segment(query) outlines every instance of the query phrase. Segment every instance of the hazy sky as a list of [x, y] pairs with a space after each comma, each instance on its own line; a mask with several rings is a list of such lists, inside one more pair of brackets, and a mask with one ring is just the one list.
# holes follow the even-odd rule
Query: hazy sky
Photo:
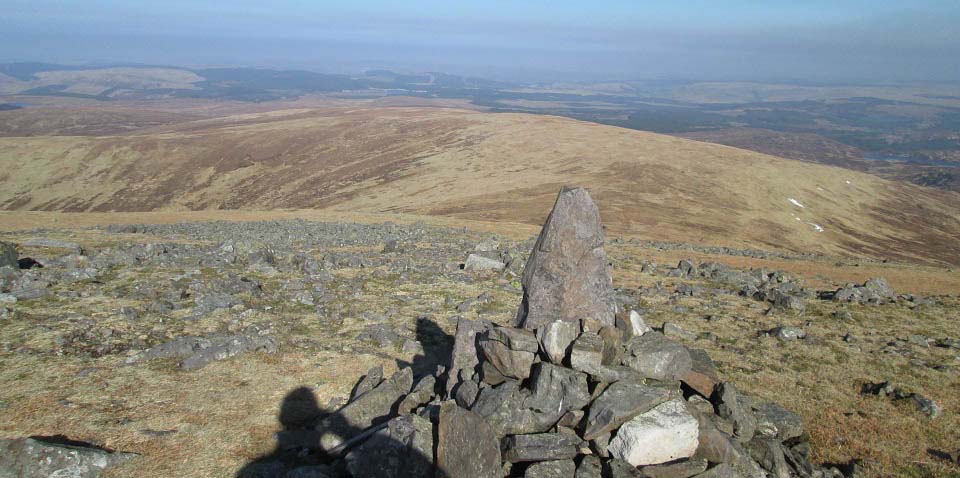
[[326, 72], [353, 72], [380, 67], [417, 71], [432, 70], [496, 78], [535, 80], [659, 78], [840, 81], [960, 81], [960, 0], [702, 0], [650, 2], [637, 0], [548, 1], [490, 0], [479, 1], [433, 0], [327, 2], [318, 0], [229, 1], [195, 0], [108, 0], [102, 1], [0, 0], [0, 60], [37, 60], [57, 62], [128, 62], [187, 65], [232, 65], [304, 68]]

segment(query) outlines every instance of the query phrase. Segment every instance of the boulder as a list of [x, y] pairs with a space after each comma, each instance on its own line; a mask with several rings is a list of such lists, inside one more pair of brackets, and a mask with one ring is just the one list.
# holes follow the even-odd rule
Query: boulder
[[531, 396], [529, 391], [520, 388], [518, 383], [514, 381], [509, 381], [493, 388], [483, 388], [471, 409], [484, 418], [490, 425], [498, 437], [517, 434], [527, 434], [545, 432], [554, 426], [558, 419], [559, 415], [555, 413], [541, 413], [526, 406]]
[[770, 473], [770, 478], [791, 478], [793, 475], [784, 455], [782, 446], [779, 441], [770, 439], [755, 438], [745, 445], [751, 457], [765, 470]]
[[550, 322], [537, 329], [536, 335], [546, 359], [555, 364], [561, 364], [567, 355], [570, 346], [580, 333], [580, 328], [578, 323], [558, 320]]
[[518, 379], [524, 379], [530, 376], [530, 370], [539, 347], [534, 333], [528, 330], [505, 327], [496, 327], [488, 332], [480, 341], [480, 345], [484, 358], [502, 374], [507, 377]]
[[459, 407], [454, 403], [449, 401], [443, 403], [440, 407], [438, 422], [436, 456], [437, 478], [499, 478], [501, 474], [501, 458], [499, 442], [492, 429], [482, 417], [471, 411]]
[[329, 453], [351, 438], [359, 434], [376, 423], [385, 421], [395, 412], [399, 403], [411, 390], [413, 382], [412, 369], [404, 368], [372, 390], [363, 394], [337, 411], [321, 420], [316, 429], [320, 434], [320, 448], [324, 451]]
[[635, 337], [626, 343], [627, 356], [623, 359], [623, 363], [644, 375], [645, 377], [657, 380], [678, 380], [692, 369], [692, 359], [687, 348], [667, 338], [659, 332], [649, 332], [639, 337]]
[[469, 271], [502, 271], [506, 266], [504, 263], [497, 260], [488, 258], [477, 254], [470, 254], [464, 264], [464, 270]]
[[512, 463], [523, 462], [573, 459], [579, 452], [581, 441], [576, 435], [560, 433], [541, 433], [539, 434], [517, 435], [509, 436], [502, 441], [502, 459]]
[[649, 410], [673, 397], [676, 393], [668, 388], [654, 386], [634, 381], [620, 381], [610, 385], [591, 404], [588, 412], [585, 427], [582, 436], [585, 440], [592, 440], [608, 432], [613, 430], [634, 417]]
[[372, 476], [388, 478], [416, 478], [433, 476], [433, 426], [429, 420], [415, 415], [407, 415], [391, 419], [385, 427], [374, 434], [361, 445], [346, 455], [347, 468], [353, 476]]
[[62, 443], [31, 438], [18, 438], [14, 439], [0, 439], [0, 477], [33, 478], [63, 477], [76, 478], [96, 478], [107, 468], [124, 462], [136, 456], [135, 454], [114, 452], [87, 445]]
[[614, 297], [611, 274], [604, 249], [604, 238], [598, 209], [587, 191], [581, 188], [563, 187], [560, 192], [529, 257], [523, 273], [523, 297], [516, 319], [516, 326], [533, 330], [555, 320], [574, 322], [588, 318], [613, 326], [617, 307]]
[[623, 460], [635, 466], [658, 464], [692, 456], [698, 448], [699, 425], [697, 419], [691, 415], [682, 399], [677, 398], [663, 403], [623, 424], [608, 446], [608, 450], [613, 457]]

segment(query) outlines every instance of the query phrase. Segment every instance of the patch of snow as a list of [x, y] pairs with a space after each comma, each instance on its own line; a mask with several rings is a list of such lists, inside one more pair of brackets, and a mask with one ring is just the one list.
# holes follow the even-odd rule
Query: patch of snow
[[850, 185], [851, 183], [852, 185], [851, 181], [847, 180], [846, 179], [846, 184]]
[[824, 191], [824, 189], [818, 186], [817, 189], [820, 191]]
[[801, 208], [805, 208], [805, 206], [794, 198], [788, 198], [788, 201], [794, 205], [799, 207]]
[[808, 222], [807, 224], [811, 225], [817, 232], [824, 232], [824, 228], [817, 224]]

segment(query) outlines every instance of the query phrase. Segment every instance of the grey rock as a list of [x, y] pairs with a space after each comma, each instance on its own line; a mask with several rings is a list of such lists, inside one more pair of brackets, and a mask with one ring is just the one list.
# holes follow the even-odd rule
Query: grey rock
[[504, 327], [497, 327], [487, 332], [485, 336], [480, 339], [480, 345], [484, 358], [494, 366], [503, 376], [519, 379], [524, 379], [528, 377], [538, 349], [538, 343], [533, 332], [527, 330]]
[[464, 264], [464, 270], [471, 271], [502, 271], [507, 265], [497, 260], [488, 258], [477, 254], [470, 254]]
[[588, 410], [583, 438], [587, 440], [592, 440], [607, 432], [613, 430], [638, 415], [651, 409], [675, 396], [675, 392], [663, 387], [653, 386], [631, 381], [621, 381], [610, 385], [593, 402]]
[[589, 403], [591, 399], [587, 383], [587, 375], [577, 371], [543, 362], [534, 365], [530, 381], [532, 394], [526, 402], [526, 405], [534, 410], [559, 417], [569, 411], [581, 409]]
[[316, 428], [320, 435], [320, 446], [325, 452], [329, 452], [376, 423], [387, 419], [393, 414], [400, 401], [411, 389], [413, 382], [412, 370], [407, 367], [395, 373], [392, 377], [320, 421]]
[[603, 361], [604, 341], [598, 334], [586, 332], [574, 341], [570, 350], [570, 364], [573, 369], [588, 373], [596, 373], [601, 367]]
[[752, 439], [757, 429], [757, 420], [745, 399], [736, 389], [732, 383], [725, 382], [718, 385], [712, 400], [720, 417], [728, 419], [733, 423], [735, 436], [742, 444]]
[[772, 402], [760, 402], [752, 406], [753, 414], [756, 418], [757, 422], [757, 433], [766, 437], [775, 438], [781, 442], [794, 438], [800, 437], [803, 433], [803, 422], [800, 416], [788, 410], [779, 404]]
[[616, 328], [624, 332], [624, 337], [629, 340], [632, 337], [638, 337], [652, 330], [644, 321], [642, 316], [635, 310], [631, 310], [628, 312], [617, 314], [615, 324]]
[[535, 463], [526, 468], [524, 474], [524, 478], [574, 478], [576, 471], [576, 466], [573, 460], [555, 460]]
[[603, 474], [604, 478], [642, 478], [642, 474], [638, 468], [620, 459], [612, 459], [604, 462], [604, 467]]
[[95, 478], [100, 476], [101, 472], [109, 467], [122, 463], [136, 456], [135, 454], [115, 452], [89, 446], [78, 446], [49, 442], [31, 438], [18, 438], [14, 439], [0, 439], [0, 477], [33, 478], [66, 477], [73, 478]]
[[711, 397], [716, 386], [719, 382], [718, 373], [712, 360], [704, 350], [698, 349], [690, 349], [689, 352], [692, 360], [691, 369], [681, 379], [682, 382], [705, 398]]
[[745, 476], [740, 473], [732, 466], [726, 463], [721, 463], [716, 466], [696, 476], [698, 478], [742, 478]]
[[383, 369], [382, 365], [378, 365], [378, 366], [371, 368], [367, 373], [356, 385], [351, 393], [350, 400], [351, 401], [378, 386], [383, 380]]
[[427, 403], [435, 397], [436, 379], [434, 375], [425, 375], [417, 381], [412, 390], [401, 402], [398, 411], [402, 415], [410, 412], [418, 407]]
[[687, 459], [670, 463], [640, 467], [641, 474], [646, 478], [688, 478], [704, 472], [708, 466], [708, 462], [704, 459]]
[[564, 188], [560, 192], [554, 206], [543, 227], [524, 269], [522, 282], [524, 294], [516, 319], [517, 326], [533, 330], [555, 320], [575, 322], [588, 317], [606, 325], [613, 325], [617, 307], [614, 297], [611, 274], [604, 249], [604, 239], [599, 212], [587, 191], [581, 188]]
[[518, 382], [508, 381], [496, 387], [482, 389], [473, 405], [472, 410], [485, 419], [499, 438], [509, 435], [539, 433], [547, 431], [555, 425], [558, 419], [558, 415], [554, 413], [543, 413], [535, 411], [526, 405], [530, 398], [530, 393], [526, 390], [520, 388]]
[[580, 438], [573, 434], [555, 433], [541, 433], [539, 434], [512, 435], [501, 441], [502, 459], [511, 463], [537, 461], [543, 461], [571, 459], [578, 455], [581, 442]]
[[765, 470], [769, 472], [771, 478], [791, 478], [793, 475], [784, 455], [780, 441], [769, 439], [755, 438], [746, 444], [746, 448], [752, 458]]
[[679, 380], [692, 368], [692, 359], [687, 348], [670, 340], [658, 332], [649, 332], [640, 337], [636, 337], [628, 341], [625, 345], [628, 355], [623, 361], [624, 364], [636, 370], [648, 378], [659, 380]]
[[446, 389], [447, 397], [452, 397], [451, 392], [458, 383], [457, 378], [463, 370], [468, 376], [472, 376], [479, 363], [479, 359], [477, 347], [477, 335], [487, 330], [487, 326], [483, 322], [475, 321], [460, 317], [457, 321], [457, 326], [454, 338], [454, 343], [448, 364], [448, 377], [446, 383]]
[[770, 334], [779, 340], [785, 342], [806, 338], [806, 332], [802, 329], [798, 327], [790, 327], [780, 326], [770, 330]]
[[637, 466], [660, 464], [692, 456], [697, 451], [698, 445], [699, 424], [697, 418], [691, 415], [684, 401], [679, 397], [663, 403], [623, 424], [609, 444], [608, 449], [612, 456]]
[[35, 237], [33, 238], [29, 238], [22, 242], [20, 246], [27, 247], [35, 247], [61, 249], [66, 249], [74, 252], [78, 254], [82, 254], [84, 249], [77, 243], [73, 242], [44, 237]]
[[373, 476], [387, 478], [416, 478], [432, 476], [434, 459], [433, 426], [430, 421], [415, 415], [406, 415], [389, 420], [386, 427], [373, 434], [367, 441], [346, 455], [347, 468], [353, 476]]
[[558, 320], [545, 324], [536, 330], [536, 335], [544, 354], [549, 361], [555, 364], [561, 364], [564, 360], [572, 343], [576, 339], [580, 332], [578, 323]]
[[437, 478], [499, 478], [501, 471], [501, 456], [499, 442], [491, 427], [476, 413], [463, 409], [448, 401], [443, 403], [440, 408], [438, 424], [436, 456]]
[[460, 382], [455, 391], [454, 396], [457, 404], [461, 407], [466, 409], [470, 409], [475, 401], [479, 392], [479, 388], [477, 384], [471, 380], [465, 380]]
[[587, 455], [582, 457], [582, 458], [576, 469], [575, 478], [601, 478], [602, 474], [602, 465], [600, 460], [598, 457], [591, 455]]

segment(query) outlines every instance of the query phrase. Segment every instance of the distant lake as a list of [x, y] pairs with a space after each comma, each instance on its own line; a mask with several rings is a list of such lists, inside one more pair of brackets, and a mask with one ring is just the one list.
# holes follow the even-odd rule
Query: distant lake
[[936, 160], [924, 158], [919, 158], [908, 156], [895, 156], [869, 153], [864, 155], [864, 159], [870, 161], [877, 161], [900, 162], [933, 166], [956, 167], [960, 167], [960, 162], [955, 162], [940, 160]]

